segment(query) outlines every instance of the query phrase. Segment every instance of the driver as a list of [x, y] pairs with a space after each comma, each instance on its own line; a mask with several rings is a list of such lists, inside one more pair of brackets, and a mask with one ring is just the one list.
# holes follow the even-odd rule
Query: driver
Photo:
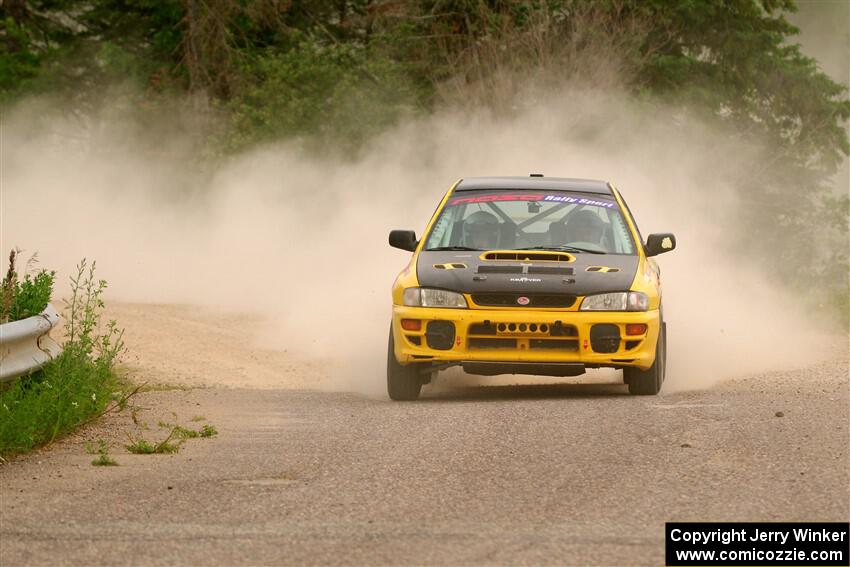
[[477, 211], [469, 216], [464, 222], [463, 227], [463, 232], [464, 244], [472, 248], [483, 249], [485, 250], [497, 247], [499, 234], [499, 222], [496, 216], [485, 211]]
[[604, 224], [597, 214], [592, 211], [586, 209], [577, 212], [569, 219], [564, 232], [565, 244], [580, 242], [585, 242], [604, 246], [603, 239], [605, 229]]

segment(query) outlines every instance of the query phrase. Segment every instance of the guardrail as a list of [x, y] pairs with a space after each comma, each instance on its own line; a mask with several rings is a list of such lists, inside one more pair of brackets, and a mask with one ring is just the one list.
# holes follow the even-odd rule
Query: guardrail
[[41, 368], [47, 362], [61, 353], [62, 349], [49, 335], [50, 330], [56, 325], [60, 318], [53, 306], [49, 304], [41, 314], [29, 318], [0, 325], [0, 382], [7, 381]]

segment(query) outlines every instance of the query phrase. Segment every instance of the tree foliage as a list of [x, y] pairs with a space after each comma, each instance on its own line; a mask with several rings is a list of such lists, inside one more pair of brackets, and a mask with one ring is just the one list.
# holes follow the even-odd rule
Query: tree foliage
[[209, 137], [215, 154], [238, 151], [261, 142], [293, 136], [356, 147], [406, 113], [426, 113], [442, 104], [488, 106], [508, 113], [524, 85], [579, 80], [599, 89], [614, 86], [650, 102], [684, 107], [728, 128], [729, 134], [763, 150], [746, 179], [740, 179], [741, 197], [770, 212], [758, 228], [765, 232], [760, 245], [768, 248], [781, 231], [797, 231], [801, 245], [778, 252], [753, 244], [752, 251], [779, 266], [809, 261], [809, 278], [838, 278], [846, 296], [847, 279], [819, 266], [839, 266], [846, 273], [847, 256], [842, 248], [812, 260], [806, 245], [814, 229], [828, 224], [846, 243], [848, 200], [828, 193], [826, 183], [850, 151], [847, 130], [850, 108], [846, 87], [832, 80], [793, 42], [797, 31], [785, 17], [797, 8], [791, 0], [351, 0], [6, 0], [0, 8], [0, 104], [10, 104], [32, 93], [61, 98], [76, 114], [96, 113], [108, 96], [150, 115], [174, 95], [191, 94], [226, 123]]
[[[248, 143], [277, 136], [301, 135], [323, 129], [324, 119], [352, 109], [340, 99], [345, 92], [374, 103], [374, 109], [353, 106], [368, 115], [388, 115], [376, 122], [379, 129], [405, 108], [431, 109], [452, 86], [463, 91], [501, 75], [544, 69], [549, 77], [580, 73], [608, 61], [618, 61], [617, 78], [634, 92], [697, 108], [744, 127], [739, 131], [764, 135], [779, 152], [770, 161], [791, 161], [807, 169], [831, 172], [849, 151], [846, 126], [850, 111], [846, 90], [819, 70], [817, 62], [803, 55], [792, 39], [797, 31], [784, 16], [795, 9], [793, 0], [678, 0], [416, 0], [408, 3], [395, 0], [13, 0], [0, 7], [0, 35], [6, 51], [0, 58], [0, 92], [6, 101], [33, 92], [63, 93], [93, 107], [106, 82], [129, 81], [147, 97], [173, 92], [201, 92], [230, 111], [238, 137]], [[342, 126], [357, 139], [377, 129], [372, 119]]]

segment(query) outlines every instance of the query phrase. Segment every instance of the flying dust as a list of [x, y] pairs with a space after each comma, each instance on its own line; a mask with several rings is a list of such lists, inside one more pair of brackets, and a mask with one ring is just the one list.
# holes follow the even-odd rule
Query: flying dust
[[[58, 270], [62, 280], [82, 256], [97, 259], [100, 275], [111, 283], [107, 302], [194, 305], [256, 316], [240, 329], [257, 348], [281, 352], [323, 368], [322, 387], [375, 394], [382, 392], [390, 311], [390, 285], [410, 255], [387, 247], [387, 232], [393, 228], [422, 229], [443, 193], [458, 176], [543, 174], [608, 179], [621, 188], [644, 233], [670, 231], [678, 236], [679, 249], [658, 259], [663, 272], [665, 313], [670, 331], [667, 391], [705, 387], [722, 379], [779, 368], [798, 367], [830, 355], [831, 341], [818, 334], [799, 304], [734, 254], [735, 241], [760, 237], [732, 219], [739, 204], [730, 182], [748, 174], [752, 152], [680, 111], [649, 110], [614, 95], [564, 90], [547, 97], [538, 96], [508, 117], [495, 117], [485, 112], [443, 112], [426, 119], [411, 119], [373, 141], [358, 159], [337, 159], [308, 152], [292, 142], [273, 145], [228, 160], [202, 175], [188, 164], [179, 140], [164, 143], [157, 153], [108, 121], [88, 131], [82, 140], [61, 133], [74, 126], [57, 122], [51, 133], [33, 132], [27, 109], [7, 116], [2, 130], [2, 247], [38, 251], [42, 265]], [[286, 376], [270, 373], [264, 386], [289, 387]], [[186, 337], [186, 349], [205, 349], [198, 337]]]

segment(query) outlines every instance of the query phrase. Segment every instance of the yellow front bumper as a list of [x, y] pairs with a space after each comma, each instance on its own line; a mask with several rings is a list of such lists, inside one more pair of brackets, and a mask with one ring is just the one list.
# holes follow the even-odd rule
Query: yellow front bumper
[[[431, 361], [438, 362], [471, 361], [555, 363], [560, 362], [582, 363], [590, 366], [635, 367], [648, 370], [654, 362], [660, 319], [658, 310], [643, 312], [600, 312], [552, 311], [529, 309], [496, 310], [482, 309], [453, 309], [410, 307], [394, 305], [392, 326], [396, 359], [402, 364]], [[621, 340], [615, 352], [594, 352], [591, 338], [591, 326], [601, 323], [613, 324], [619, 327]], [[455, 338], [450, 348], [443, 350], [429, 348], [426, 331], [429, 321], [447, 321], [454, 324]], [[626, 324], [646, 323], [647, 331], [640, 335], [626, 336]], [[404, 330], [401, 325], [402, 319], [420, 320], [422, 325], [418, 331]], [[568, 335], [553, 337], [551, 329], [558, 322], [570, 329]], [[498, 329], [495, 333], [481, 334], [481, 327], [486, 321]], [[563, 340], [564, 344], [553, 345], [558, 340]], [[490, 347], [491, 343], [499, 343], [499, 347]], [[531, 332], [532, 324], [536, 330]]]

